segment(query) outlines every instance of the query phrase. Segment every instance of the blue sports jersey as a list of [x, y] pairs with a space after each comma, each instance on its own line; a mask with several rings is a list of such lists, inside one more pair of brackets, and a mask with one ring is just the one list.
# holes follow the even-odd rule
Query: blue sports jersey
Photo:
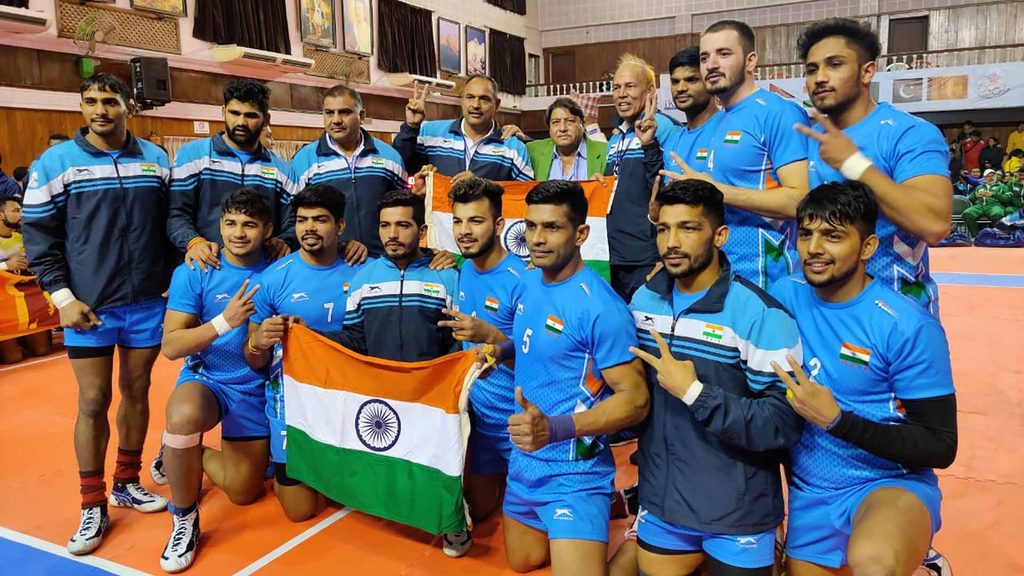
[[666, 170], [677, 172], [682, 171], [669, 154], [674, 152], [689, 166], [698, 172], [707, 173], [712, 139], [724, 115], [719, 111], [697, 128], [692, 130], [687, 126], [676, 126], [666, 140], [661, 143], [664, 155], [664, 166]]
[[[265, 261], [251, 267], [239, 267], [230, 263], [226, 257], [222, 257], [220, 269], [211, 268], [205, 273], [198, 266], [190, 270], [184, 263], [174, 271], [170, 286], [167, 309], [195, 315], [201, 323], [206, 323], [224, 311], [245, 280], [250, 279], [249, 291], [259, 282], [256, 277], [266, 268]], [[256, 389], [264, 384], [267, 376], [250, 368], [244, 359], [243, 350], [247, 337], [247, 326], [243, 324], [218, 338], [204, 349], [187, 357], [185, 361], [186, 367], [221, 384], [232, 384]]]
[[[789, 164], [807, 159], [806, 138], [793, 129], [794, 124], [809, 124], [808, 116], [798, 105], [770, 92], [758, 89], [742, 100], [720, 113], [721, 118], [711, 138], [708, 172], [719, 183], [743, 188], [769, 191], [780, 186], [777, 170]], [[773, 219], [726, 205], [726, 223], [730, 228], [729, 242], [722, 248], [733, 264], [735, 272], [766, 290], [774, 282], [793, 273], [798, 257], [795, 249], [796, 226], [794, 221]]]
[[[513, 293], [513, 341], [516, 347], [515, 385], [522, 388], [524, 396], [548, 416], [571, 414], [591, 408], [609, 395], [611, 391], [601, 378], [600, 371], [634, 360], [628, 347], [638, 345], [632, 318], [624, 302], [596, 272], [586, 267], [569, 278], [557, 283], [544, 283], [540, 269], [526, 271]], [[530, 489], [541, 488], [548, 493], [567, 493], [595, 487], [610, 487], [615, 473], [614, 461], [604, 437], [581, 437], [552, 444], [530, 454], [514, 448], [509, 465], [509, 479]]]
[[[459, 278], [459, 291], [455, 307], [460, 311], [483, 319], [507, 336], [512, 336], [512, 293], [526, 269], [526, 263], [513, 253], [509, 253], [498, 265], [489, 270], [480, 273], [471, 262], [464, 263]], [[508, 417], [515, 411], [513, 372], [504, 365], [500, 365], [483, 379], [477, 380], [471, 388], [470, 403], [475, 415], [485, 423], [500, 428], [507, 426]], [[463, 349], [469, 349], [477, 344], [463, 341]]]
[[[830, 389], [841, 408], [871, 421], [899, 425], [907, 421], [899, 401], [945, 396], [954, 393], [947, 339], [939, 321], [913, 302], [875, 280], [850, 302], [832, 303], [821, 300], [801, 276], [795, 275], [776, 283], [771, 293], [787, 308], [795, 311], [804, 351], [804, 365], [809, 377]], [[800, 441], [791, 451], [792, 484], [804, 491], [819, 492], [848, 488], [880, 479], [904, 476], [912, 471], [896, 463], [874, 455], [832, 435], [815, 425], [807, 423]]]
[[[345, 314], [345, 303], [348, 296], [350, 282], [362, 265], [350, 266], [341, 257], [331, 266], [316, 266], [305, 261], [299, 252], [295, 252], [270, 265], [260, 278], [260, 289], [254, 297], [255, 313], [250, 319], [251, 323], [259, 324], [269, 317], [281, 314], [300, 317], [309, 328], [323, 333], [342, 330]], [[282, 356], [281, 346], [276, 346], [273, 355], [270, 384], [266, 389], [268, 417], [284, 419], [283, 389], [280, 385], [280, 364]]]
[[[950, 156], [944, 137], [937, 127], [929, 122], [897, 109], [886, 103], [880, 103], [868, 116], [843, 131], [874, 164], [877, 169], [898, 184], [919, 176], [934, 175], [948, 177]], [[880, 247], [867, 264], [867, 270], [876, 280], [917, 302], [938, 318], [938, 294], [937, 285], [930, 275], [927, 242], [898, 227], [881, 212], [875, 225]], [[810, 138], [808, 151], [810, 184], [812, 188], [829, 181], [845, 181], [844, 177], [820, 158], [820, 143]]]

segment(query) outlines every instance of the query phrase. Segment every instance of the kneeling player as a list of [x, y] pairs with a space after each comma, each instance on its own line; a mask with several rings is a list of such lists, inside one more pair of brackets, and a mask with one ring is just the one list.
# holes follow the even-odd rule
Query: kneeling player
[[[954, 461], [957, 445], [956, 406], [947, 340], [940, 323], [922, 308], [866, 274], [865, 266], [879, 245], [874, 233], [878, 209], [872, 191], [862, 183], [824, 184], [812, 190], [797, 208], [799, 252], [804, 274], [779, 281], [771, 292], [796, 315], [809, 375], [791, 358], [789, 367], [773, 367], [788, 387], [787, 396], [795, 411], [807, 420], [802, 438], [791, 451], [787, 547], [789, 576], [813, 576], [843, 573], [846, 566], [853, 575], [911, 574], [921, 563], [940, 524], [941, 494], [933, 468], [945, 468]], [[791, 378], [783, 368], [794, 370], [797, 378]]]
[[[263, 387], [267, 376], [247, 366], [241, 352], [246, 336], [245, 324], [254, 311], [253, 296], [259, 287], [251, 286], [253, 278], [265, 268], [263, 246], [272, 233], [269, 205], [255, 190], [244, 188], [232, 194], [223, 204], [220, 226], [224, 249], [220, 267], [205, 271], [182, 264], [173, 275], [164, 325], [163, 352], [170, 359], [186, 357], [177, 384], [167, 403], [162, 466], [172, 489], [172, 503], [167, 506], [173, 516], [173, 530], [159, 562], [167, 572], [181, 572], [193, 563], [200, 536], [197, 502], [204, 470], [235, 504], [250, 504], [262, 494], [268, 455], [268, 427], [264, 409]], [[201, 435], [220, 422], [222, 426], [222, 451], [201, 449]]]

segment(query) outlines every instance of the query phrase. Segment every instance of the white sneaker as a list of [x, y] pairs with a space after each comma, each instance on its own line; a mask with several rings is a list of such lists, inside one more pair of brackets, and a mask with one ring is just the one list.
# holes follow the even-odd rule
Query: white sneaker
[[141, 512], [148, 513], [165, 510], [167, 506], [167, 500], [161, 496], [149, 492], [138, 483], [131, 483], [125, 484], [115, 483], [108, 498], [108, 502], [111, 506], [125, 508], [133, 508]]
[[947, 559], [940, 553], [933, 548], [930, 548], [927, 556], [921, 565], [916, 570], [913, 576], [952, 576], [952, 569]]
[[171, 514], [173, 521], [172, 532], [160, 559], [160, 565], [163, 570], [169, 573], [177, 573], [185, 570], [193, 563], [198, 546], [200, 535], [198, 506], [191, 513], [185, 516], [179, 516], [175, 514]]
[[443, 551], [448, 557], [455, 558], [461, 557], [468, 553], [471, 548], [473, 542], [470, 530], [464, 529], [457, 532], [443, 534]]
[[150, 468], [150, 473], [153, 480], [157, 485], [165, 485], [169, 482], [164, 470], [163, 449], [165, 448], [161, 445], [159, 452], [152, 462]]
[[109, 516], [103, 506], [95, 506], [81, 510], [80, 527], [69, 540], [67, 546], [68, 552], [75, 555], [84, 555], [93, 552], [100, 544], [109, 524]]

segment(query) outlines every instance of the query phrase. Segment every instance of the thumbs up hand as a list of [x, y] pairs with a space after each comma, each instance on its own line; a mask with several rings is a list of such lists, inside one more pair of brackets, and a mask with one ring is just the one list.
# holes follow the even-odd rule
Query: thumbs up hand
[[523, 411], [512, 415], [508, 421], [508, 429], [512, 442], [516, 447], [525, 452], [533, 452], [542, 448], [548, 444], [550, 440], [549, 435], [548, 418], [538, 407], [533, 404], [524, 396], [520, 387], [516, 387], [515, 392], [516, 402]]

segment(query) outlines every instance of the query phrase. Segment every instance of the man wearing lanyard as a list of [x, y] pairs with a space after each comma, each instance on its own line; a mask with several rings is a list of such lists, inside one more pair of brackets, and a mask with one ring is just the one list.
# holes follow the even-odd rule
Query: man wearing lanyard
[[535, 177], [537, 181], [554, 180], [586, 180], [590, 175], [603, 173], [605, 168], [606, 155], [606, 143], [593, 140], [586, 136], [584, 129], [584, 113], [580, 106], [569, 97], [559, 97], [549, 107], [546, 114], [550, 138], [527, 143], [531, 163], [535, 168]]
[[427, 86], [414, 85], [413, 94], [406, 107], [406, 119], [394, 141], [394, 146], [403, 159], [407, 170], [416, 173], [426, 164], [434, 165], [440, 174], [454, 178], [466, 174], [497, 181], [532, 180], [534, 176], [526, 146], [517, 139], [502, 140], [502, 129], [494, 119], [500, 104], [497, 83], [489, 77], [475, 74], [469, 78], [463, 90], [461, 101], [463, 118], [450, 121], [444, 120], [424, 122]]
[[291, 161], [292, 178], [300, 191], [311, 185], [326, 184], [342, 192], [345, 197], [345, 227], [341, 240], [346, 243], [345, 258], [351, 265], [361, 260], [354, 258], [357, 244], [365, 245], [371, 257], [379, 257], [383, 251], [378, 232], [379, 219], [377, 205], [383, 195], [392, 190], [405, 188], [406, 173], [400, 154], [388, 144], [370, 135], [362, 126], [366, 114], [359, 92], [343, 84], [337, 84], [324, 95], [323, 106], [324, 134], [298, 151]]

